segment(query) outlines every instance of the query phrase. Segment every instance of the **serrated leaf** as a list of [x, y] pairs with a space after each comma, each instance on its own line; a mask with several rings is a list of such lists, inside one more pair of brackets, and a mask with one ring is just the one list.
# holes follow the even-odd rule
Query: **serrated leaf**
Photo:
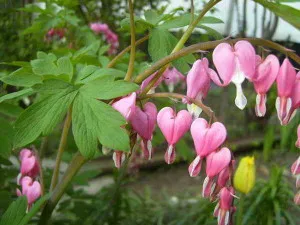
[[[21, 147], [30, 143], [36, 139], [40, 134], [46, 135], [50, 133], [54, 128], [63, 118], [76, 95], [78, 91], [76, 88], [70, 85], [66, 88], [56, 93], [52, 93], [49, 89], [49, 85], [45, 85], [45, 90], [49, 95], [38, 102], [27, 108], [19, 117], [15, 123], [15, 130], [16, 130], [14, 142], [14, 148]], [[57, 84], [64, 81], [56, 80]]]
[[79, 61], [81, 57], [83, 57], [87, 55], [94, 55], [98, 52], [100, 45], [100, 41], [97, 41], [88, 46], [82, 48], [75, 52], [73, 56], [73, 60], [75, 61]]
[[0, 223], [0, 225], [18, 225], [26, 213], [27, 203], [27, 199], [25, 196], [21, 196], [23, 197], [20, 197], [15, 201], [11, 203], [9, 207], [5, 212], [1, 218]]
[[103, 76], [110, 76], [114, 78], [120, 78], [125, 77], [126, 73], [124, 71], [115, 69], [113, 68], [99, 68], [95, 66], [90, 65], [85, 67], [79, 72], [75, 82], [78, 83], [86, 83], [90, 81], [94, 80]]
[[58, 74], [58, 69], [56, 64], [54, 63], [55, 59], [51, 56], [50, 55], [46, 57], [38, 57], [38, 59], [32, 60], [31, 63], [32, 69], [35, 74], [40, 75], [54, 75]]
[[16, 92], [10, 93], [0, 97], [0, 103], [2, 103], [4, 101], [12, 99], [21, 97], [30, 95], [34, 93], [33, 89], [31, 88], [26, 88], [28, 89], [24, 89]]
[[97, 79], [93, 80], [92, 80], [80, 88], [80, 92], [91, 97], [104, 100], [111, 99], [121, 96], [123, 96], [127, 94], [135, 91], [138, 90], [139, 86], [134, 83], [125, 81], [124, 80], [114, 81], [114, 77], [110, 76], [103, 76]]
[[1, 78], [2, 81], [7, 84], [15, 86], [30, 87], [35, 84], [40, 83], [42, 82], [42, 78], [40, 76], [36, 75], [32, 72], [31, 68], [23, 67], [24, 68], [19, 68], [19, 69], [13, 72], [8, 75]]
[[297, 9], [290, 6], [278, 3], [276, 3], [264, 0], [253, 0], [256, 2], [260, 4], [266, 8], [273, 12], [278, 16], [295, 27], [299, 29], [300, 29], [300, 10]]
[[121, 128], [125, 123], [125, 119], [116, 111], [110, 106], [89, 96], [85, 96], [83, 93], [79, 93], [74, 101], [72, 113], [72, 122], [73, 120], [72, 128], [75, 141], [82, 155], [87, 158], [92, 158], [97, 151], [98, 150], [97, 145], [99, 139], [101, 144], [110, 148], [125, 151], [129, 151], [129, 138], [125, 129]]
[[50, 198], [51, 194], [49, 193], [45, 195], [40, 198], [35, 202], [33, 206], [27, 214], [26, 214], [18, 225], [24, 225], [28, 224], [29, 221], [30, 223], [31, 218], [37, 214], [45, 202]]

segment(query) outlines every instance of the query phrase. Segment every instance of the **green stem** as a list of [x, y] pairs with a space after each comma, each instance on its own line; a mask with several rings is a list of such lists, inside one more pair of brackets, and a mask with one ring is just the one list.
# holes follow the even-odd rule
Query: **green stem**
[[[201, 12], [195, 20], [193, 20], [181, 38], [177, 43], [173, 50], [172, 49], [171, 55], [177, 52], [184, 47], [184, 45], [188, 39], [191, 35], [193, 31], [197, 25], [207, 12], [214, 6], [219, 2], [222, 0], [210, 0], [205, 6]], [[162, 75], [164, 71], [168, 68], [168, 65], [167, 65], [161, 69], [160, 70], [153, 78], [145, 88], [140, 95], [141, 96], [143, 96], [149, 92], [149, 91], [159, 79]]]
[[67, 117], [66, 117], [62, 133], [58, 151], [55, 164], [55, 169], [54, 167], [51, 183], [50, 188], [50, 192], [54, 190], [55, 186], [57, 185], [59, 174], [61, 161], [64, 150], [67, 143], [67, 139], [69, 130], [71, 125], [72, 114], [71, 107], [70, 107], [69, 111], [68, 109]]
[[133, 7], [132, 0], [130, 0], [128, 1], [129, 5], [130, 19], [130, 23], [131, 41], [131, 45], [130, 58], [127, 73], [124, 79], [126, 81], [130, 81], [134, 70], [135, 53], [135, 29], [134, 16], [134, 12]]
[[288, 49], [281, 45], [271, 41], [262, 39], [260, 38], [236, 38], [238, 39], [224, 40], [212, 41], [208, 42], [204, 42], [192, 45], [184, 48], [161, 59], [155, 63], [136, 77], [135, 82], [136, 83], [140, 84], [144, 80], [152, 74], [164, 66], [173, 61], [179, 58], [187, 55], [193, 53], [197, 52], [200, 50], [204, 51], [205, 50], [213, 49], [218, 45], [222, 43], [227, 43], [225, 42], [232, 44], [236, 43], [237, 41], [244, 40], [248, 41], [254, 45], [260, 46], [264, 46], [278, 51], [284, 53], [284, 54], [292, 59], [299, 64], [300, 64], [300, 57], [295, 53], [292, 50]]
[[[107, 66], [107, 68], [111, 68], [116, 64], [118, 60], [124, 56], [125, 54], [131, 50], [131, 46], [133, 45], [129, 45], [129, 46], [122, 50], [118, 55], [113, 58]], [[147, 35], [142, 38], [141, 38], [135, 42], [135, 47], [136, 47], [141, 44], [147, 40], [148, 40], [149, 36], [150, 35]]]
[[242, 194], [241, 193], [238, 206], [237, 217], [236, 225], [242, 225], [243, 223], [243, 213], [245, 200], [245, 196], [246, 195]]
[[202, 109], [205, 114], [207, 114], [212, 121], [217, 121], [217, 119], [215, 115], [213, 110], [209, 107], [204, 104], [200, 101], [198, 100], [192, 99], [182, 94], [176, 93], [170, 93], [166, 92], [164, 93], [160, 93], [148, 94], [140, 98], [140, 99], [157, 98], [177, 98], [183, 100], [181, 99], [185, 99], [184, 98], [193, 103]]
[[62, 179], [55, 188], [52, 193], [50, 198], [44, 208], [39, 222], [39, 225], [47, 225], [54, 209], [60, 199], [64, 193], [67, 187], [73, 178], [82, 166], [86, 161], [86, 160], [80, 153], [76, 153], [76, 154], [73, 158]]

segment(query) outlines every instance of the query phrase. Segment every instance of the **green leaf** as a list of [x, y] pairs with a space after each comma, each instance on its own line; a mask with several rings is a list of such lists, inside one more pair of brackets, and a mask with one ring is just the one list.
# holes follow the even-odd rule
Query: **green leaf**
[[52, 56], [54, 55], [52, 54], [45, 55], [45, 53], [39, 52], [38, 55], [38, 59], [33, 60], [30, 62], [32, 67], [33, 72], [38, 75], [57, 75], [58, 73], [58, 69], [56, 64], [54, 63], [56, 59], [57, 58]]
[[117, 97], [122, 96], [135, 91], [139, 88], [139, 86], [131, 82], [123, 81], [125, 80], [114, 81], [114, 77], [110, 76], [103, 76], [99, 78], [91, 81], [90, 81], [80, 88], [80, 92], [86, 95], [90, 96], [94, 98], [107, 100], [108, 99], [116, 98]]
[[0, 223], [0, 225], [19, 225], [20, 222], [25, 215], [26, 214], [27, 202], [27, 198], [24, 196], [20, 197], [17, 200], [10, 204], [9, 208], [7, 209], [1, 218]]
[[18, 117], [24, 110], [20, 106], [8, 103], [6, 103], [2, 102], [0, 105], [0, 113], [10, 117]]
[[[146, 30], [151, 29], [155, 26], [154, 25], [138, 17], [136, 17], [134, 18], [135, 22], [135, 29], [136, 33], [140, 34], [145, 32]], [[122, 31], [130, 31], [130, 20], [129, 18], [125, 18], [120, 22], [121, 30]]]
[[294, 8], [290, 6], [285, 5], [264, 0], [253, 0], [256, 2], [260, 4], [266, 8], [273, 12], [278, 16], [292, 25], [297, 28], [300, 29], [300, 10]]
[[160, 17], [156, 11], [151, 9], [146, 11], [145, 11], [144, 15], [146, 20], [147, 21], [151, 24], [153, 24], [154, 25], [158, 23], [160, 19]]
[[57, 60], [57, 64], [59, 72], [59, 74], [67, 74], [69, 77], [71, 79], [73, 75], [73, 66], [69, 58], [69, 57], [64, 56], [66, 57], [62, 57]]
[[216, 39], [217, 40], [223, 39], [223, 35], [217, 31], [207, 26], [203, 25], [200, 25], [196, 26], [206, 31], [208, 35], [209, 35]]
[[12, 139], [13, 141], [14, 131], [12, 125], [5, 119], [0, 117], [0, 144], [1, 142], [0, 149], [0, 157], [7, 159], [9, 158], [13, 146]]
[[95, 66], [90, 65], [85, 67], [79, 72], [75, 82], [78, 83], [86, 83], [90, 81], [94, 80], [103, 76], [110, 76], [114, 78], [121, 78], [125, 77], [126, 73], [124, 71], [115, 69], [113, 68], [99, 68]]
[[17, 86], [30, 87], [35, 84], [43, 82], [40, 76], [36, 75], [32, 72], [31, 68], [23, 67], [11, 73], [7, 76], [2, 77], [1, 80], [5, 83], [10, 85]]
[[29, 221], [30, 223], [31, 218], [37, 214], [45, 202], [50, 198], [51, 194], [49, 193], [43, 196], [35, 202], [33, 206], [30, 211], [26, 214], [18, 225], [24, 225], [28, 224]]
[[[54, 81], [46, 82], [44, 86], [42, 85], [35, 90], [40, 90], [44, 88], [44, 90], [48, 95], [40, 101], [27, 108], [19, 117], [15, 123], [15, 130], [16, 130], [14, 142], [14, 148], [21, 147], [30, 143], [36, 139], [40, 134], [46, 135], [50, 133], [55, 127], [63, 118], [76, 95], [78, 91], [74, 86], [68, 85], [62, 81], [56, 79], [55, 83]], [[49, 90], [50, 86], [49, 83], [56, 84], [59, 91], [53, 85], [53, 90]], [[60, 88], [65, 85], [65, 88]]]
[[[158, 28], [151, 29], [148, 47], [148, 50], [151, 57], [154, 62], [170, 54], [173, 49], [176, 45], [178, 41], [177, 38], [168, 31], [167, 30]], [[172, 63], [179, 71], [183, 73], [187, 72], [190, 68], [188, 64], [194, 61], [195, 59], [191, 53], [190, 55], [180, 58], [176, 60]]]
[[0, 103], [2, 103], [4, 101], [12, 99], [21, 97], [30, 95], [34, 93], [33, 89], [32, 88], [28, 88], [26, 89], [25, 89], [15, 92], [8, 94], [5, 95], [0, 97]]
[[101, 144], [110, 148], [125, 151], [129, 151], [129, 138], [125, 129], [121, 128], [125, 123], [125, 119], [116, 111], [110, 106], [89, 96], [85, 96], [84, 93], [79, 93], [74, 101], [72, 115], [72, 122], [73, 120], [72, 128], [75, 141], [82, 155], [87, 158], [92, 158], [97, 151], [98, 139]]
[[81, 58], [87, 55], [96, 55], [97, 51], [98, 52], [100, 45], [100, 41], [97, 41], [95, 42], [90, 45], [86, 47], [81, 48], [81, 49], [74, 53], [73, 58], [72, 58], [75, 62], [80, 61]]
[[[186, 26], [190, 24], [191, 20], [191, 14], [187, 13], [189, 14], [184, 14], [180, 16], [176, 17], [172, 18], [174, 19], [169, 20], [162, 24], [157, 27], [157, 28], [164, 29], [178, 28]], [[203, 17], [198, 24], [198, 25], [203, 24], [208, 24], [223, 23], [223, 21], [215, 17], [209, 16], [205, 16], [207, 17]], [[195, 16], [197, 16], [196, 14]]]

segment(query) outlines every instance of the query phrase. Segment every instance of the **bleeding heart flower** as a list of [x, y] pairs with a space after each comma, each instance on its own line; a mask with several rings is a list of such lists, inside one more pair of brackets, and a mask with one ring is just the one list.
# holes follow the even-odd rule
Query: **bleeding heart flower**
[[214, 152], [213, 152], [207, 156], [206, 161], [206, 172], [207, 176], [211, 178], [215, 176], [221, 172], [224, 168], [228, 166], [231, 161], [231, 153], [229, 149], [225, 147], [224, 147], [219, 150], [220, 151]]
[[224, 43], [220, 44], [214, 49], [213, 54], [213, 61], [218, 72], [219, 76], [215, 73], [210, 74], [211, 79], [219, 86], [227, 86], [231, 82], [235, 84], [237, 93], [236, 96], [235, 103], [238, 108], [243, 109], [247, 105], [247, 100], [243, 93], [242, 88], [242, 84], [245, 79], [246, 78], [252, 81], [255, 75], [255, 72], [257, 59], [254, 48], [249, 42], [245, 41], [238, 41], [233, 48], [230, 44]]
[[278, 96], [276, 100], [276, 106], [278, 117], [282, 125], [286, 125], [286, 123], [288, 120], [289, 114], [291, 113], [292, 105], [292, 99], [293, 87], [295, 83], [296, 79], [296, 72], [293, 66], [288, 59], [287, 57], [283, 62], [280, 68], [277, 78], [277, 88]]
[[[154, 78], [157, 73], [157, 72], [151, 75], [143, 81], [140, 87], [140, 90], [137, 91], [137, 93], [141, 93], [152, 80]], [[161, 76], [155, 83], [152, 87], [148, 92], [147, 94], [155, 93], [155, 88], [160, 85], [164, 78], [164, 76]]]
[[136, 107], [136, 93], [134, 92], [128, 96], [124, 97], [117, 101], [112, 104], [112, 107], [116, 110], [120, 112], [127, 121], [129, 121], [131, 115], [135, 109]]
[[298, 191], [294, 198], [294, 202], [296, 205], [300, 205], [300, 191]]
[[[32, 181], [34, 180], [30, 177], [26, 176], [22, 178], [21, 182], [22, 190], [22, 195], [25, 195], [27, 198], [28, 204], [29, 206], [37, 200], [41, 195], [41, 187], [39, 182], [37, 181]], [[20, 195], [21, 193], [18, 189], [17, 192], [17, 194]]]
[[300, 125], [299, 123], [297, 130], [297, 140], [295, 144], [297, 148], [300, 148]]
[[157, 111], [156, 107], [153, 103], [149, 102], [148, 102], [144, 105], [143, 110], [138, 107], [136, 107], [130, 118], [130, 121], [133, 128], [139, 135], [143, 139], [144, 145], [143, 151], [145, 158], [151, 159], [152, 155], [152, 147], [151, 142], [152, 138], [152, 134], [155, 128], [156, 121], [157, 115]]
[[214, 151], [221, 146], [224, 142], [227, 136], [227, 132], [225, 127], [221, 122], [216, 122], [211, 125], [209, 125], [207, 121], [202, 118], [198, 118], [192, 123], [191, 128], [191, 132], [197, 156], [194, 161], [190, 164], [189, 169], [190, 176], [196, 176], [200, 173], [201, 167], [202, 159]]
[[168, 86], [169, 92], [173, 92], [174, 90], [174, 88], [178, 83], [186, 81], [185, 80], [185, 76], [181, 73], [174, 67], [172, 68], [168, 68], [163, 74], [165, 84]]
[[280, 66], [278, 58], [274, 55], [268, 55], [266, 59], [257, 66], [256, 71], [256, 76], [253, 82], [256, 92], [257, 92], [256, 103], [255, 111], [257, 116], [262, 117], [265, 115], [266, 111], [266, 104], [267, 98], [266, 94], [276, 79], [279, 71]]
[[234, 212], [233, 203], [234, 190], [232, 187], [228, 188], [227, 187], [223, 187], [220, 192], [220, 198], [218, 206], [218, 225], [227, 225], [231, 224], [230, 219], [231, 221], [231, 217], [230, 214]]
[[34, 178], [38, 176], [40, 167], [39, 164], [38, 160], [34, 153], [34, 152], [29, 149], [22, 149], [20, 153], [19, 158], [21, 162], [21, 175], [24, 176], [26, 175], [31, 177]]
[[165, 155], [165, 159], [166, 163], [170, 164], [174, 162], [175, 158], [175, 145], [180, 139], [189, 129], [192, 122], [192, 118], [190, 114], [185, 110], [182, 110], [177, 113], [171, 108], [170, 107], [166, 107], [162, 109], [158, 113], [157, 117], [157, 121], [158, 125], [167, 141], [169, 145]]
[[297, 160], [293, 163], [291, 167], [291, 171], [293, 175], [299, 175], [300, 173], [300, 155]]

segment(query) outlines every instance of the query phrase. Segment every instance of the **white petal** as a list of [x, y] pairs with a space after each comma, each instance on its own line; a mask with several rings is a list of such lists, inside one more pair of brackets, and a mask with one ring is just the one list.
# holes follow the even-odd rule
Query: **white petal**
[[202, 109], [196, 105], [192, 103], [193, 104], [187, 104], [187, 108], [190, 114], [192, 115], [193, 119], [197, 119], [200, 115], [202, 113]]
[[152, 144], [151, 140], [148, 140], [147, 143], [147, 149], [149, 154], [148, 159], [149, 161], [151, 159], [152, 155]]
[[168, 88], [169, 92], [173, 92], [174, 90], [174, 83], [170, 83], [168, 86]]
[[243, 110], [247, 104], [247, 100], [243, 92], [241, 84], [236, 84], [236, 93], [235, 104], [239, 109]]

